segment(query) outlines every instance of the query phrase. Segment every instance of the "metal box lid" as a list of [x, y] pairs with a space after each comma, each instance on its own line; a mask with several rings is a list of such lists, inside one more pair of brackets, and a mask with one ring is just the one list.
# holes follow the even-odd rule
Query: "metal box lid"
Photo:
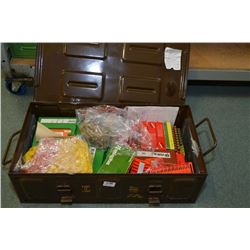
[[[78, 103], [113, 104], [142, 104], [179, 105], [184, 103], [185, 99], [190, 46], [186, 44], [140, 43], [99, 43], [71, 44], [56, 43], [52, 44], [39, 44], [36, 65], [35, 88], [35, 101], [42, 102]], [[167, 69], [164, 60], [164, 52], [166, 47], [181, 50], [181, 70]]]

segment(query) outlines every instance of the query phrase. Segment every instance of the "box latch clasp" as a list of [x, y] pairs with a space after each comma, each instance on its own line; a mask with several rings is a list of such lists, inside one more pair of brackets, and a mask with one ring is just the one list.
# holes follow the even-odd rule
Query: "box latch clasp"
[[61, 203], [64, 204], [72, 204], [72, 199], [73, 201], [72, 196], [62, 196], [60, 200]]
[[62, 185], [58, 185], [56, 188], [58, 195], [59, 193], [60, 198], [60, 202], [64, 204], [71, 204], [73, 199], [72, 196], [72, 190], [70, 186], [71, 185], [64, 184]]
[[159, 197], [162, 193], [163, 192], [162, 189], [162, 185], [160, 184], [153, 184], [149, 185], [148, 189], [149, 199], [148, 197], [148, 202], [150, 206], [159, 206], [160, 204], [160, 197]]
[[160, 198], [158, 197], [149, 197], [148, 200], [149, 206], [154, 207], [160, 206]]

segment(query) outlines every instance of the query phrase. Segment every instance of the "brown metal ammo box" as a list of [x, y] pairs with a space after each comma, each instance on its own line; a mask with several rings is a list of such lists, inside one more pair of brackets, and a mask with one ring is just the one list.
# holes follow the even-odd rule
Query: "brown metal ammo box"
[[[209, 121], [206, 117], [198, 125], [194, 124], [190, 107], [184, 104], [187, 84], [187, 77], [189, 57], [189, 44], [150, 44], [132, 43], [128, 44], [90, 43], [88, 44], [43, 44], [39, 45], [37, 54], [35, 84], [35, 94], [34, 101], [29, 106], [10, 168], [9, 175], [21, 202], [38, 203], [53, 203], [58, 202], [67, 203], [139, 203], [194, 202], [198, 195], [207, 176], [207, 172], [203, 156], [213, 150], [217, 143]], [[193, 161], [195, 174], [72, 174], [23, 174], [12, 171], [20, 158], [30, 147], [36, 127], [36, 121], [39, 116], [74, 116], [76, 108], [96, 105], [100, 104], [111, 104], [119, 107], [130, 106], [179, 106], [179, 111], [176, 120], [176, 125], [181, 128], [185, 147], [187, 160]], [[166, 69], [164, 62], [164, 49], [168, 47], [182, 50], [181, 70]], [[202, 153], [196, 129], [202, 122], [207, 122], [214, 142], [210, 149]], [[116, 182], [114, 187], [103, 186], [103, 181]], [[10, 138], [10, 144], [12, 139], [16, 134]], [[195, 154], [194, 147], [198, 150]]]

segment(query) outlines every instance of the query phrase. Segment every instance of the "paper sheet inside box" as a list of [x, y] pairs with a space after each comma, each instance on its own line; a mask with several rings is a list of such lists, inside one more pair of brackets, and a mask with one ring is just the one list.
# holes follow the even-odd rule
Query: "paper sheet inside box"
[[179, 110], [179, 107], [166, 107], [146, 106], [131, 106], [129, 107], [128, 108], [128, 118], [132, 117], [136, 114], [137, 115], [139, 119], [146, 121], [158, 121], [162, 122], [166, 121], [170, 121], [173, 127]]

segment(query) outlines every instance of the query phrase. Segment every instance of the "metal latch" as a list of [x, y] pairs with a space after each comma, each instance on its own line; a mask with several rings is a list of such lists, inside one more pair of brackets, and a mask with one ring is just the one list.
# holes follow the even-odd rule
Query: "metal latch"
[[160, 205], [160, 198], [158, 197], [149, 197], [148, 200], [148, 202], [150, 206], [154, 206], [155, 207]]
[[148, 193], [151, 194], [162, 194], [162, 185], [160, 184], [151, 184], [153, 185], [149, 185], [148, 189]]
[[149, 199], [148, 197], [148, 202], [150, 206], [159, 206], [160, 204], [160, 198], [159, 196], [163, 193], [162, 189], [162, 185], [160, 184], [152, 184], [150, 185], [149, 185], [148, 189]]
[[70, 186], [71, 185], [64, 184], [62, 185], [58, 185], [56, 188], [57, 192], [60, 196], [60, 202], [66, 204], [71, 204], [72, 202], [72, 190]]
[[63, 184], [65, 185], [58, 185], [56, 188], [57, 193], [61, 195], [65, 195], [66, 196], [71, 194], [72, 193], [72, 189], [71, 189], [70, 185]]
[[61, 203], [66, 204], [72, 204], [72, 199], [73, 201], [72, 196], [62, 196], [60, 200]]

